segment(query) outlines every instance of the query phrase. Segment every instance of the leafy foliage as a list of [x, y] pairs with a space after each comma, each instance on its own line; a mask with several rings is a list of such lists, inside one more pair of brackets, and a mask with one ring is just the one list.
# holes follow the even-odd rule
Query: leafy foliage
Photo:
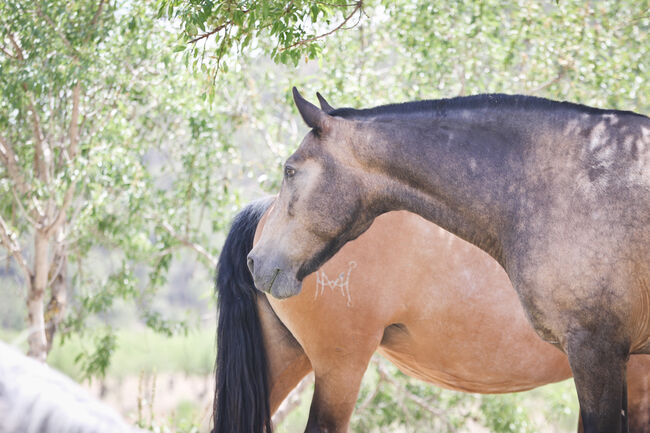
[[[497, 0], [435, 3], [420, 1], [312, 2], [213, 2], [209, 0], [159, 0], [160, 14], [180, 21], [182, 42], [189, 42], [185, 60], [202, 69], [215, 81], [217, 69], [240, 64], [247, 53], [257, 56], [269, 54], [276, 62], [297, 65], [299, 60], [319, 57], [328, 77], [318, 77], [330, 84], [347, 100], [356, 94], [355, 102], [376, 103], [378, 95], [388, 101], [395, 101], [402, 89], [408, 89], [408, 99], [486, 92], [505, 92], [532, 93], [604, 106], [643, 109], [647, 107], [649, 60], [647, 39], [650, 16], [648, 0], [602, 1], [595, 3], [574, 0], [565, 2], [521, 0], [505, 5]], [[332, 24], [333, 16], [340, 22], [349, 17], [355, 17], [340, 28]], [[373, 95], [373, 101], [365, 101], [363, 95]], [[333, 89], [329, 86], [324, 91], [331, 93]]]
[[[210, 0], [159, 0], [159, 15], [180, 20], [182, 28], [181, 40], [191, 45], [191, 49], [186, 58], [186, 63], [191, 59], [195, 66], [207, 60], [211, 68], [210, 74], [214, 77], [219, 69], [227, 72], [229, 65], [221, 60], [230, 53], [243, 53], [248, 50], [264, 49], [275, 61], [297, 65], [301, 58], [315, 59], [320, 51], [320, 46], [314, 42], [349, 24], [354, 27], [354, 19], [357, 23], [363, 16], [362, 1], [335, 0], [331, 1], [246, 1], [240, 2], [232, 1], [214, 2]], [[211, 37], [214, 41], [210, 48], [210, 54], [206, 57], [207, 40]], [[317, 32], [324, 24], [334, 28], [319, 34]], [[177, 49], [181, 51], [185, 49], [183, 45], [179, 45]], [[203, 48], [199, 47], [198, 42], [203, 42]], [[267, 39], [262, 45], [260, 39]]]
[[100, 336], [95, 338], [94, 346], [94, 350], [89, 353], [81, 351], [75, 359], [75, 363], [80, 363], [81, 369], [84, 379], [89, 379], [96, 375], [102, 377], [104, 377], [111, 360], [111, 356], [116, 347], [116, 335], [109, 330]]

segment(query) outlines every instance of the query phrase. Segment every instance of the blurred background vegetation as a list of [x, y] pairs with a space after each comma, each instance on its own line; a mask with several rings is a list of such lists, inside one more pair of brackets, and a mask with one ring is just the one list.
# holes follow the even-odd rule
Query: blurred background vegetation
[[[1, 0], [0, 13], [0, 337], [82, 380], [138, 423], [159, 431], [206, 431], [214, 355], [213, 271], [226, 228], [235, 212], [252, 199], [278, 190], [282, 161], [296, 148], [305, 130], [290, 100], [290, 88], [295, 85], [307, 96], [319, 91], [335, 106], [372, 106], [384, 103], [492, 92], [523, 93], [645, 113], [650, 113], [650, 0], [548, 0], [431, 2], [418, 0], [313, 1], [111, 0]], [[351, 427], [355, 432], [412, 431], [573, 431], [577, 415], [574, 390], [568, 382], [522, 394], [503, 396], [474, 396], [443, 391], [404, 376], [383, 360], [376, 359], [367, 373]], [[278, 431], [301, 432], [310, 401], [307, 389], [297, 409], [287, 416]]]

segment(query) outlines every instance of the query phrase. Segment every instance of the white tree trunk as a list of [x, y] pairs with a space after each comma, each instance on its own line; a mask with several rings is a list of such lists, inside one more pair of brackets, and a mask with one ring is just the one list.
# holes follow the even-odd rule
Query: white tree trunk
[[29, 347], [28, 355], [34, 358], [44, 362], [47, 355], [47, 340], [45, 330], [44, 307], [44, 297], [47, 286], [47, 282], [49, 269], [48, 250], [48, 240], [45, 234], [37, 230], [35, 234], [34, 253], [34, 273], [28, 288], [28, 301], [27, 299], [29, 335], [28, 339]]

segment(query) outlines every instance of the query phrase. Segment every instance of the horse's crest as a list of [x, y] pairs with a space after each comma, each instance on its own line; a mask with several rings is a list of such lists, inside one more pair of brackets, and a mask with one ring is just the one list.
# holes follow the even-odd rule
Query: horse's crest
[[323, 295], [326, 287], [332, 290], [339, 289], [342, 295], [347, 298], [347, 306], [349, 307], [352, 305], [349, 285], [349, 280], [351, 272], [358, 265], [353, 261], [348, 262], [348, 268], [347, 272], [341, 272], [336, 279], [330, 280], [323, 270], [317, 272], [317, 282], [314, 300], [320, 295]]

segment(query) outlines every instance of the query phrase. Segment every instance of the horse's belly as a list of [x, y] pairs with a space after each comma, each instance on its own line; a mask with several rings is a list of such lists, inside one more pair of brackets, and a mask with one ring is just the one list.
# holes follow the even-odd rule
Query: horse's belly
[[406, 374], [442, 387], [458, 391], [482, 393], [501, 393], [522, 391], [546, 384], [563, 380], [572, 376], [565, 355], [554, 347], [541, 341], [531, 330], [521, 338], [496, 340], [492, 339], [487, 340], [480, 330], [461, 339], [438, 341], [440, 337], [423, 330], [412, 330], [394, 336], [383, 342], [379, 349], [384, 356], [396, 365]]

